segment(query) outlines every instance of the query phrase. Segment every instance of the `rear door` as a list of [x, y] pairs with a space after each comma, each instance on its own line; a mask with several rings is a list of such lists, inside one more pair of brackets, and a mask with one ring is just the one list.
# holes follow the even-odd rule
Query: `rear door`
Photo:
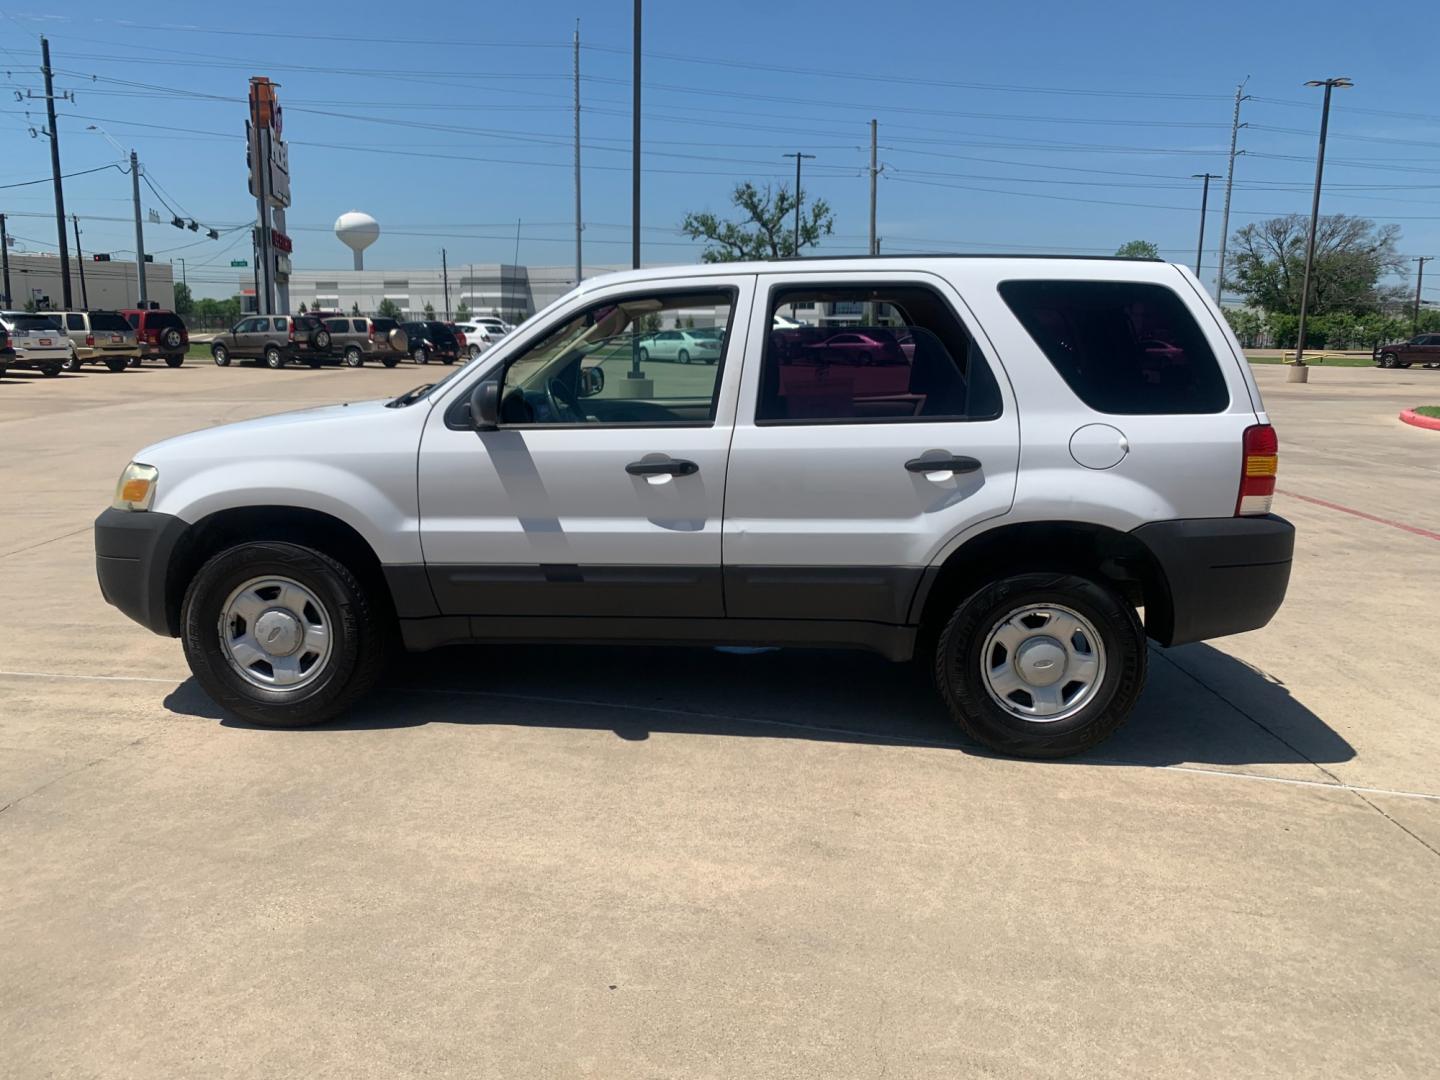
[[[920, 577], [947, 539], [984, 520], [1006, 514], [1013, 502], [1019, 449], [1017, 411], [1006, 382], [951, 285], [925, 273], [843, 272], [760, 276], [746, 346], [746, 361], [728, 471], [724, 528], [726, 615], [745, 618], [853, 620], [903, 625]], [[881, 364], [844, 342], [862, 332], [887, 359]], [[777, 315], [789, 316], [783, 329], [773, 326]], [[832, 346], [841, 324], [851, 329]]]
[[[753, 275], [714, 275], [672, 283], [634, 282], [588, 292], [525, 332], [526, 339], [506, 353], [499, 430], [477, 433], [468, 422], [467, 397], [482, 373], [458, 383], [427, 420], [419, 461], [421, 535], [429, 580], [443, 614], [472, 616], [719, 617], [724, 614], [721, 581], [721, 524], [743, 333], [729, 335], [734, 344], [719, 365], [685, 366], [640, 361], [637, 336], [655, 319], [672, 325], [683, 313], [700, 321], [743, 328], [749, 315]], [[493, 367], [484, 377], [501, 378]]]

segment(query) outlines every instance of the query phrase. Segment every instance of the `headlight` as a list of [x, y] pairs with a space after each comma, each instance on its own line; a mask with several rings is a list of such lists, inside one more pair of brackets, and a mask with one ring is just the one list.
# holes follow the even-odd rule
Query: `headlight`
[[112, 506], [117, 509], [133, 511], [148, 511], [152, 505], [158, 479], [158, 470], [151, 466], [133, 462], [124, 469], [118, 482]]

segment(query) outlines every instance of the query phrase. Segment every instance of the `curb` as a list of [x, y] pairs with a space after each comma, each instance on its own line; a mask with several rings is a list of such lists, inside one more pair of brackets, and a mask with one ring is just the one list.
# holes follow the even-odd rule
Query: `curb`
[[1405, 409], [1399, 413], [1399, 419], [1403, 422], [1420, 428], [1440, 431], [1440, 418], [1433, 418], [1417, 414], [1413, 409]]

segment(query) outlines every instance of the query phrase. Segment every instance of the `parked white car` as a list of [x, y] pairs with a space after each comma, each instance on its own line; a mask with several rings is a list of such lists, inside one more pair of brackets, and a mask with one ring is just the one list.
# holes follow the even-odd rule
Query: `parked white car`
[[[473, 362], [387, 402], [355, 402], [212, 428], [144, 447], [122, 473], [113, 505], [96, 522], [97, 570], [105, 599], [154, 632], [179, 637], [196, 680], [223, 708], [262, 725], [299, 726], [330, 719], [366, 697], [396, 636], [408, 649], [497, 640], [856, 647], [927, 664], [954, 719], [971, 737], [1008, 754], [1053, 758], [1093, 748], [1129, 716], [1145, 680], [1148, 638], [1165, 647], [1262, 627], [1283, 602], [1295, 531], [1271, 511], [1278, 445], [1239, 343], [1190, 271], [1154, 260], [922, 256], [728, 264], [641, 270], [588, 280]], [[640, 361], [635, 336], [679, 313], [727, 330], [718, 364], [688, 366]], [[775, 327], [777, 308], [862, 301], [874, 324], [845, 329], [870, 341], [863, 359], [829, 326]]]
[[466, 341], [466, 349], [470, 358], [474, 358], [493, 344], [493, 340], [485, 326], [476, 322], [462, 322], [456, 324], [456, 330], [464, 334]]
[[0, 322], [9, 333], [16, 357], [9, 365], [14, 368], [39, 370], [45, 376], [57, 376], [72, 357], [72, 345], [55, 316], [49, 313], [29, 313], [22, 311], [0, 311]]
[[497, 341], [514, 330], [514, 326], [497, 317], [477, 316], [471, 320], [484, 328], [493, 341]]
[[642, 362], [651, 358], [687, 364], [692, 362], [716, 364], [721, 353], [723, 341], [720, 330], [672, 329], [642, 335], [639, 340], [639, 354]]

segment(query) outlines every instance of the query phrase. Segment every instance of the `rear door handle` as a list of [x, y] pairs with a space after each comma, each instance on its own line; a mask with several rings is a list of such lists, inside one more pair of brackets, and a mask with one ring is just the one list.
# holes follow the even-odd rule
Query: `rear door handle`
[[955, 473], [967, 473], [977, 471], [982, 468], [982, 463], [974, 457], [958, 455], [939, 457], [924, 457], [911, 459], [905, 463], [906, 470], [915, 473], [950, 472]]
[[657, 476], [661, 475], [686, 476], [699, 472], [699, 466], [695, 462], [681, 459], [671, 459], [669, 460], [632, 462], [626, 465], [625, 470], [628, 474], [636, 476]]

